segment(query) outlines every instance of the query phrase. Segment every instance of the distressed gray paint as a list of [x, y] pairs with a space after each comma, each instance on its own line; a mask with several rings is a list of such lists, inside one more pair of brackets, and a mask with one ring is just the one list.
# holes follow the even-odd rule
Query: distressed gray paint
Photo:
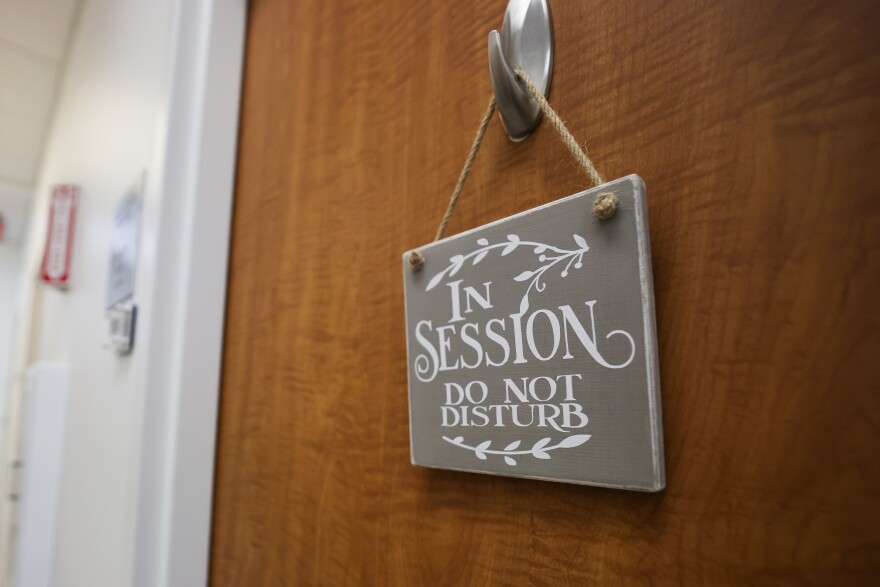
[[[423, 247], [425, 265], [419, 273], [410, 270], [406, 254], [403, 259], [406, 305], [412, 463], [416, 465], [659, 492], [665, 485], [652, 278], [644, 183], [633, 175]], [[452, 383], [464, 387], [471, 381], [484, 381], [489, 394], [481, 403], [461, 402], [471, 411], [474, 405], [483, 406], [487, 419], [476, 415], [471, 422], [485, 426], [442, 426], [448, 383], [453, 403], [460, 397]], [[556, 396], [543, 402], [530, 395], [525, 402], [511, 389], [505, 394], [505, 378], [524, 388], [523, 377], [530, 381], [546, 376], [558, 382]], [[461, 337], [464, 324], [477, 323], [464, 329], [485, 351], [478, 367], [438, 370], [440, 350], [438, 327], [455, 326], [443, 331], [450, 340], [446, 367], [451, 367], [458, 359], [474, 365], [479, 353]], [[590, 210], [596, 194], [611, 191], [621, 200], [615, 217], [599, 222]], [[485, 335], [489, 320], [500, 319], [491, 328], [508, 342], [511, 358], [501, 367], [486, 364], [503, 359], [503, 346]], [[541, 357], [549, 356], [555, 339], [559, 341], [554, 357], [542, 362], [530, 351], [527, 323], [534, 312], [544, 310], [532, 320], [531, 341]], [[470, 286], [484, 298], [489, 281], [488, 309], [472, 296], [468, 313], [464, 288]], [[521, 322], [524, 362], [516, 363], [515, 322]], [[551, 390], [548, 379], [538, 379], [534, 390], [544, 399]], [[583, 326], [589, 340], [579, 339], [566, 305]], [[460, 312], [453, 313], [453, 293], [458, 280]], [[536, 285], [529, 274], [549, 265]], [[471, 389], [474, 400], [482, 399], [482, 387], [475, 383]], [[512, 422], [512, 410], [517, 409], [520, 423], [533, 423], [521, 428]], [[550, 313], [561, 326], [555, 338]], [[447, 423], [453, 423], [452, 408], [446, 408]], [[586, 425], [577, 414], [579, 409], [589, 418]], [[573, 382], [572, 393], [566, 394], [566, 380]], [[429, 342], [420, 344], [416, 330]], [[562, 414], [569, 412], [568, 428]], [[594, 300], [592, 316], [587, 303]], [[563, 359], [567, 347], [572, 358]]]

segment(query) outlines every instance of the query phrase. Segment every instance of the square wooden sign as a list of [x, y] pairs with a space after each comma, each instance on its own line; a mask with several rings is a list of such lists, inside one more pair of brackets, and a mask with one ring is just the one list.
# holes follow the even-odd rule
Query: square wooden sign
[[[658, 362], [648, 223], [644, 182], [633, 175], [437, 242], [418, 249], [426, 257], [423, 269], [414, 272], [404, 254], [411, 448], [413, 465], [657, 492], [665, 487]], [[600, 222], [591, 211], [596, 194], [612, 192], [620, 199], [615, 216]]]

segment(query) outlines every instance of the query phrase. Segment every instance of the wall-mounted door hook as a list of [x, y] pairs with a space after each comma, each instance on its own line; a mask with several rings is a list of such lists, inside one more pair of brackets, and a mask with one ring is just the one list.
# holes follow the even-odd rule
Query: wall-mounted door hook
[[517, 142], [526, 138], [537, 126], [541, 118], [541, 111], [537, 103], [516, 80], [514, 70], [518, 67], [524, 70], [544, 95], [548, 93], [552, 74], [553, 60], [553, 42], [552, 23], [547, 0], [510, 0], [505, 13], [501, 34], [494, 30], [489, 33], [488, 46], [490, 74], [497, 105], [505, 128], [511, 140]]

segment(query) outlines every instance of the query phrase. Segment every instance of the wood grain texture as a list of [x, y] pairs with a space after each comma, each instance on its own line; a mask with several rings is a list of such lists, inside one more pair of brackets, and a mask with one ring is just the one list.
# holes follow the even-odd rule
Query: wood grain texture
[[[213, 585], [371, 585], [876, 584], [880, 579], [880, 194], [880, 3], [764, 0], [576, 2], [552, 0], [557, 55], [550, 100], [608, 179], [637, 171], [648, 185], [666, 447], [667, 490], [651, 495], [415, 468], [409, 464], [404, 316], [399, 254], [431, 239], [490, 92], [485, 35], [500, 25], [505, 3], [324, 0], [255, 0], [251, 3], [228, 301], [211, 574]], [[552, 130], [543, 127], [522, 144], [512, 145], [497, 122], [492, 125], [450, 228], [451, 234], [575, 192], [589, 185]]]

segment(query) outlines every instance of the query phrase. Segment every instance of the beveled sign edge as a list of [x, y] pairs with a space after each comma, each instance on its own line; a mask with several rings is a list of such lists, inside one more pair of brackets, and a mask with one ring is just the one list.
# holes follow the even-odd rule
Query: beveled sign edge
[[505, 223], [566, 201], [604, 191], [626, 182], [632, 183], [633, 188], [642, 308], [644, 319], [644, 328], [648, 400], [652, 442], [653, 483], [649, 485], [630, 485], [547, 477], [529, 474], [515, 474], [449, 466], [441, 466], [416, 462], [414, 453], [410, 361], [410, 340], [406, 288], [407, 271], [411, 271], [409, 257], [413, 249], [404, 252], [402, 256], [404, 289], [404, 309], [407, 379], [407, 396], [409, 421], [410, 463], [414, 466], [438, 470], [447, 470], [523, 479], [527, 479], [654, 493], [664, 490], [666, 485], [663, 435], [662, 408], [660, 394], [659, 361], [657, 350], [657, 334], [647, 206], [647, 189], [644, 181], [638, 174], [630, 174], [606, 183], [464, 231], [414, 249], [424, 253], [438, 245], [471, 235], [476, 232]]
[[660, 492], [666, 487], [662, 411], [660, 391], [659, 361], [653, 280], [653, 276], [647, 203], [647, 190], [643, 179], [635, 173], [620, 179], [632, 182], [636, 199], [635, 212], [636, 228], [638, 243], [642, 304], [643, 308], [646, 362], [648, 383], [647, 387], [650, 415], [654, 472], [654, 484], [643, 490], [651, 492]]

